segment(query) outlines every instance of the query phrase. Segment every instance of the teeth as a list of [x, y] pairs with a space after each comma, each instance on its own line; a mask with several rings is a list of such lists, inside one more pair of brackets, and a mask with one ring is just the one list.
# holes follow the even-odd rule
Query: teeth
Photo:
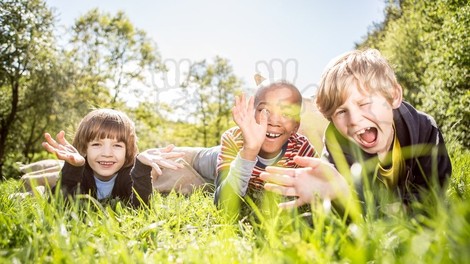
[[270, 133], [268, 132], [267, 131], [266, 136], [272, 138], [276, 138], [281, 136], [281, 134]]
[[357, 132], [358, 135], [360, 135], [371, 129], [371, 127], [369, 127], [364, 129], [363, 129]]
[[100, 165], [111, 165], [114, 163], [112, 162], [99, 162]]

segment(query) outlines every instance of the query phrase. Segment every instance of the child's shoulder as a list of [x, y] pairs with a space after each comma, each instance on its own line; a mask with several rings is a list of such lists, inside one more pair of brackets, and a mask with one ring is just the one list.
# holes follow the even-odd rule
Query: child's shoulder
[[431, 143], [435, 144], [438, 143], [438, 136], [440, 133], [439, 129], [433, 117], [426, 113], [418, 110], [411, 105], [407, 102], [403, 102], [401, 106], [398, 109], [394, 110], [394, 121], [397, 132], [398, 139], [406, 145], [418, 144], [423, 143]]
[[398, 109], [399, 110], [394, 112], [394, 113], [399, 115], [404, 119], [407, 124], [413, 125], [417, 125], [420, 127], [432, 127], [436, 128], [438, 127], [436, 122], [434, 118], [430, 115], [422, 111], [418, 110], [412, 105], [409, 103], [405, 101], [403, 101], [401, 105]]
[[243, 136], [242, 131], [238, 126], [234, 126], [234, 127], [227, 129], [222, 135], [222, 140], [230, 140], [239, 141], [243, 141]]

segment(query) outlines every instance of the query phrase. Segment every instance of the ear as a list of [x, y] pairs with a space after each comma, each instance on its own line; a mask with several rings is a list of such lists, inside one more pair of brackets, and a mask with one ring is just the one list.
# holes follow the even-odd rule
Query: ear
[[296, 122], [296, 125], [291, 132], [291, 134], [293, 134], [297, 133], [300, 126], [300, 123], [298, 122]]
[[403, 93], [402, 88], [400, 84], [397, 84], [395, 88], [394, 94], [392, 100], [392, 108], [395, 109], [399, 108], [403, 100]]

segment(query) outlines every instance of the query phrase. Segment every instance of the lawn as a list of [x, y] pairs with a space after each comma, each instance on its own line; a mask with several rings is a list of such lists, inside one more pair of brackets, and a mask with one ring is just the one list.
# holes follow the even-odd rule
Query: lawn
[[367, 216], [357, 220], [346, 220], [319, 205], [312, 210], [312, 217], [298, 214], [294, 211], [282, 211], [273, 206], [272, 199], [280, 198], [270, 194], [270, 204], [256, 210], [253, 215], [236, 221], [229, 219], [213, 205], [212, 194], [199, 191], [188, 198], [174, 193], [166, 196], [155, 194], [149, 208], [134, 209], [126, 207], [118, 201], [102, 204], [84, 195], [65, 206], [63, 199], [47, 199], [33, 196], [22, 199], [10, 199], [9, 195], [20, 190], [19, 181], [9, 180], [0, 183], [0, 263], [333, 263], [467, 263], [470, 258], [470, 179], [468, 169], [470, 154], [469, 150], [452, 150], [454, 173], [446, 193], [442, 196], [436, 195], [431, 202], [415, 205], [420, 213], [411, 216], [398, 212], [382, 217]]

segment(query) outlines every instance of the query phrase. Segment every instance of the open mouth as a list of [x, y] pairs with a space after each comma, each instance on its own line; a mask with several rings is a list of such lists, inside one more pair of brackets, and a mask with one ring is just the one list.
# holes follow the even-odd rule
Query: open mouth
[[377, 128], [373, 127], [367, 127], [369, 128], [365, 128], [357, 132], [356, 134], [363, 144], [367, 146], [374, 144], [376, 142], [377, 138], [378, 131]]
[[267, 132], [266, 135], [266, 137], [273, 139], [278, 138], [283, 134], [271, 133]]

